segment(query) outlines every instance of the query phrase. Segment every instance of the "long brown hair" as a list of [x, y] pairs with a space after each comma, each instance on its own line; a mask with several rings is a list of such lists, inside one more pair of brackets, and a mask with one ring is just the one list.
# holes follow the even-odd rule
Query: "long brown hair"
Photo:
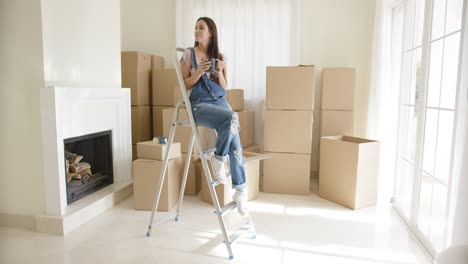
[[[197, 19], [197, 22], [201, 20], [202, 20], [206, 23], [211, 34], [210, 42], [209, 42], [207, 51], [209, 56], [212, 58], [221, 59], [219, 51], [218, 42], [218, 36], [217, 27], [215, 23], [211, 18], [207, 17], [201, 17]], [[196, 48], [199, 44], [196, 40], [194, 46]]]

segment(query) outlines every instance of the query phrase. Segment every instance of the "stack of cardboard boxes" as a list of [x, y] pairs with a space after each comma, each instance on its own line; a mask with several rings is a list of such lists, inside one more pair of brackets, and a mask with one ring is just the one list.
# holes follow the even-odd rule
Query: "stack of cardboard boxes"
[[320, 131], [321, 136], [352, 135], [353, 133], [354, 94], [355, 82], [355, 68], [325, 68], [322, 72], [322, 88], [320, 120], [321, 127]]
[[266, 110], [264, 116], [264, 153], [272, 158], [264, 161], [263, 191], [272, 193], [305, 195], [309, 193], [310, 187], [310, 167], [311, 161], [312, 137], [315, 81], [314, 66], [300, 66], [296, 67], [267, 67], [266, 94]]
[[354, 92], [355, 86], [355, 70], [351, 68], [325, 68], [322, 73], [322, 100], [320, 117], [321, 127], [319, 178], [319, 195], [323, 198], [353, 209], [374, 205], [377, 198], [377, 187], [379, 156], [379, 142], [362, 138], [352, 137], [353, 131]]
[[[156, 137], [164, 136], [169, 137], [173, 116], [175, 112], [177, 103], [182, 99], [182, 94], [179, 86], [175, 69], [159, 69], [154, 71], [153, 72], [152, 94], [153, 128], [153, 136]], [[182, 153], [187, 153], [191, 134], [191, 129], [188, 127], [177, 127], [174, 137], [174, 142], [181, 142], [181, 149]], [[209, 147], [214, 136], [214, 131], [204, 127], [199, 127], [199, 131], [202, 142], [204, 148]], [[179, 120], [188, 120], [187, 111], [182, 107], [179, 111]], [[196, 145], [194, 145], [193, 153], [196, 151]]]
[[[148, 141], [146, 142], [139, 142], [137, 145], [137, 158], [133, 163], [133, 175], [134, 203], [135, 209], [142, 210], [152, 210], [163, 162], [166, 152], [167, 144], [159, 144], [158, 142]], [[166, 175], [163, 184], [160, 200], [158, 207], [158, 211], [168, 211], [177, 203], [181, 184], [181, 176], [183, 172], [181, 153], [179, 143], [174, 142], [171, 147]]]
[[[168, 133], [164, 135], [164, 121], [163, 114], [165, 109], [169, 108], [174, 109], [174, 92], [175, 88], [178, 84], [176, 73], [174, 69], [157, 69], [152, 72], [152, 98], [153, 130], [153, 136], [156, 137], [164, 136], [168, 136]], [[180, 142], [179, 140], [175, 139], [176, 142]], [[182, 152], [184, 148], [182, 145]]]
[[227, 100], [233, 111], [234, 111], [238, 114], [239, 122], [240, 127], [239, 132], [241, 143], [245, 151], [257, 152], [256, 150], [260, 148], [255, 143], [255, 112], [246, 110], [244, 108], [244, 89], [227, 89]]
[[132, 148], [133, 160], [136, 160], [136, 143], [149, 140], [152, 138], [151, 113], [151, 73], [157, 69], [160, 69], [164, 67], [164, 61], [162, 57], [156, 56], [135, 51], [126, 51], [121, 53], [122, 87], [131, 89], [131, 111], [132, 133]]
[[[172, 119], [176, 104], [182, 97], [178, 84], [175, 69], [164, 69], [164, 60], [161, 56], [152, 55], [134, 51], [121, 52], [122, 72], [122, 87], [131, 87], [132, 119], [132, 148], [133, 160], [137, 160], [137, 143], [150, 140], [154, 137], [169, 136]], [[201, 188], [200, 183], [195, 176], [195, 158], [192, 157], [191, 163], [186, 186], [186, 195], [196, 195]], [[179, 150], [186, 152], [190, 133], [188, 128], [179, 127], [175, 136], [174, 142], [179, 142]], [[137, 183], [147, 176], [143, 167], [154, 166], [155, 162], [151, 162], [140, 159], [134, 165], [138, 166], [134, 169], [134, 177]], [[170, 166], [172, 171], [179, 171], [181, 178], [186, 154], [182, 154], [181, 162], [170, 161]], [[139, 197], [148, 195], [144, 189], [140, 188], [135, 188], [135, 196]], [[186, 112], [181, 114], [181, 118], [186, 118]], [[150, 179], [148, 178], [146, 180], [153, 182], [155, 178]], [[200, 129], [202, 134], [207, 129]], [[155, 173], [153, 176], [157, 177], [160, 175]], [[206, 142], [206, 137], [201, 136]], [[141, 206], [136, 209], [143, 209]]]
[[[170, 69], [158, 68], [152, 71], [152, 93], [153, 137], [169, 136], [176, 105], [178, 101], [182, 99], [182, 96], [175, 69]], [[174, 142], [179, 142], [182, 155], [182, 161], [180, 171], [180, 176], [182, 177], [186, 159], [191, 133], [190, 127], [177, 127], [174, 137]], [[191, 158], [185, 191], [185, 195], [197, 195], [201, 188], [200, 178], [195, 173], [195, 163], [197, 159], [193, 154]], [[199, 131], [204, 146], [207, 146], [209, 129], [199, 127]], [[180, 107], [179, 114], [179, 120], [188, 120], [187, 111]], [[193, 153], [196, 148], [194, 147]]]
[[[132, 137], [134, 166], [134, 194], [136, 198], [135, 205], [136, 209], [149, 209], [150, 203], [148, 196], [156, 191], [151, 189], [159, 176], [159, 167], [162, 163], [163, 158], [148, 158], [142, 149], [152, 148], [152, 152], [160, 150], [150, 141], [152, 137], [169, 136], [175, 107], [182, 96], [175, 69], [164, 69], [164, 58], [140, 52], [122, 52], [122, 87], [130, 87], [132, 104]], [[194, 155], [187, 153], [191, 132], [189, 127], [177, 127], [173, 142], [178, 142], [180, 157], [172, 159], [169, 163], [169, 175], [177, 174], [181, 180], [187, 155], [192, 155], [191, 158], [185, 191], [186, 195], [197, 195], [202, 188], [203, 177], [200, 160]], [[244, 110], [244, 98], [243, 89], [229, 89], [227, 98], [233, 110], [238, 113], [240, 126], [239, 134], [245, 151], [259, 152], [259, 146], [254, 143], [255, 137], [254, 112]], [[251, 171], [253, 186], [249, 191], [249, 197], [253, 199], [258, 195], [258, 170], [255, 174], [255, 165], [264, 156], [252, 154], [249, 158], [249, 169]], [[216, 141], [216, 131], [203, 127], [198, 127], [204, 150], [214, 148]], [[163, 187], [163, 195], [167, 197], [162, 200], [166, 206], [159, 209], [170, 208], [174, 199], [171, 195], [175, 195], [175, 180], [169, 180], [170, 186]], [[181, 107], [179, 114], [179, 120], [188, 120], [187, 111]], [[195, 145], [192, 153], [196, 153]], [[149, 174], [150, 168], [154, 172]], [[166, 193], [171, 190], [170, 194]], [[157, 169], [158, 173], [154, 173]]]

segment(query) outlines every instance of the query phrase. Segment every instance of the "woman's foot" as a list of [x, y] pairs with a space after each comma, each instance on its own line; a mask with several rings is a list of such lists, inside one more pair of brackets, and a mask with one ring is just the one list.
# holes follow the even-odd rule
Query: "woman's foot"
[[248, 209], [247, 206], [247, 195], [246, 191], [242, 191], [236, 190], [236, 191], [233, 196], [233, 200], [236, 202], [238, 211], [241, 216], [246, 217], [249, 215]]
[[214, 176], [219, 182], [223, 184], [227, 183], [227, 179], [225, 166], [224, 162], [219, 160], [213, 155], [211, 158], [211, 163], [213, 171]]

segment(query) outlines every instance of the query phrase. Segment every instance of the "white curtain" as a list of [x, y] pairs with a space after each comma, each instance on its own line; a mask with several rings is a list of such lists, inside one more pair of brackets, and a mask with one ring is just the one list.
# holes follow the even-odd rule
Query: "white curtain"
[[376, 5], [374, 23], [373, 41], [369, 101], [367, 120], [367, 137], [381, 141], [380, 164], [378, 200], [384, 205], [388, 205], [393, 191], [393, 185], [394, 173], [397, 130], [399, 82], [392, 82], [392, 72], [395, 68], [399, 69], [398, 60], [395, 56], [401, 56], [397, 54], [392, 54], [392, 8], [397, 1], [393, 0], [377, 0]]
[[256, 143], [263, 147], [263, 115], [265, 100], [266, 66], [282, 66], [295, 65], [298, 60], [298, 43], [297, 36], [299, 24], [298, 0], [176, 0], [176, 45], [180, 47], [189, 47], [194, 45], [194, 29], [196, 21], [199, 17], [207, 16], [213, 19], [217, 25], [220, 50], [228, 59], [228, 85], [230, 89], [235, 88], [244, 89], [245, 109], [255, 112]]

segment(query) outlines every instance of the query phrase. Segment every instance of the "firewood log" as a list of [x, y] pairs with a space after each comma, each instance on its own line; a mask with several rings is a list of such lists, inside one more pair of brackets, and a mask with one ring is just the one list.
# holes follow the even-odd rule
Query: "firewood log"
[[70, 167], [71, 171], [75, 173], [79, 173], [83, 171], [84, 170], [92, 168], [90, 167], [92, 166], [88, 163], [84, 162], [81, 162], [77, 164], [71, 164]]
[[68, 160], [64, 161], [66, 162], [66, 171], [67, 175], [69, 173], [70, 165], [69, 167], [70, 164]]
[[66, 180], [68, 184], [72, 179], [73, 177], [73, 173], [66, 173]]
[[74, 163], [78, 163], [82, 160], [83, 156], [77, 155], [75, 155], [74, 162]]
[[93, 175], [91, 169], [89, 168], [85, 170], [84, 171], [90, 176], [92, 176]]
[[71, 162], [69, 163], [74, 163], [76, 164], [80, 162], [83, 157], [83, 156], [78, 155], [67, 151], [65, 153], [66, 160], [68, 160]]
[[81, 175], [80, 175], [76, 173], [71, 173], [67, 174], [67, 176], [70, 175], [71, 179], [80, 180], [81, 179]]

